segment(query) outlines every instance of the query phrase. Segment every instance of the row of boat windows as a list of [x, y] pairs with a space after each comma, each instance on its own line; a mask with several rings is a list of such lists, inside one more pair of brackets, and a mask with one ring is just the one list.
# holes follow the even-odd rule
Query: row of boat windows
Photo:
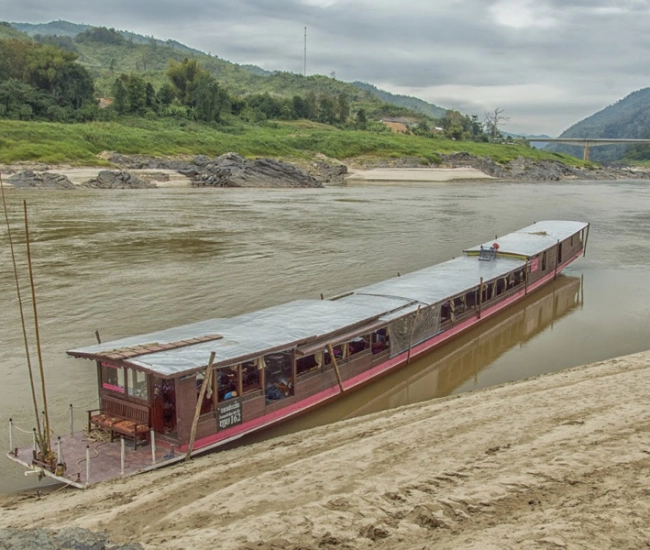
[[[466, 312], [477, 308], [479, 303], [479, 287], [466, 293], [455, 297], [446, 302], [441, 305], [441, 322], [454, 321], [457, 316]], [[512, 289], [524, 284], [526, 275], [524, 267], [492, 282], [483, 284], [482, 293], [480, 297], [481, 303], [485, 303]]]
[[[278, 400], [293, 394], [292, 366], [292, 353], [288, 351], [268, 355], [229, 367], [218, 369], [202, 405], [202, 411], [207, 412], [215, 408], [218, 402], [259, 391], [264, 387], [267, 400], [271, 401]], [[144, 400], [148, 400], [148, 387], [145, 373], [126, 367], [120, 367], [102, 362], [102, 385], [104, 389], [124, 394]], [[383, 328], [370, 334], [357, 337], [349, 341], [331, 347], [338, 365], [343, 365], [360, 353], [368, 351], [375, 355], [390, 348], [390, 338], [387, 330]], [[478, 288], [465, 294], [455, 297], [441, 305], [441, 322], [452, 321], [459, 315], [476, 308], [478, 304]], [[482, 302], [486, 302], [523, 283], [525, 275], [524, 268], [483, 286]], [[329, 367], [333, 362], [328, 348], [295, 360], [297, 377]], [[203, 382], [204, 374], [200, 372], [197, 376], [197, 395]]]

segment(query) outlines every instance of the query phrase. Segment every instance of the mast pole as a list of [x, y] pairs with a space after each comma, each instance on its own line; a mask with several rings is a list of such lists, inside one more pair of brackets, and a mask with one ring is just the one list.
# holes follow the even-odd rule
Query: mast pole
[[307, 55], [307, 28], [305, 25], [304, 30], [304, 55], [303, 70], [303, 74], [306, 78]]
[[51, 450], [50, 441], [50, 430], [46, 391], [40, 337], [35, 289], [32, 263], [27, 210], [27, 203], [25, 199], [24, 204], [25, 232], [27, 256], [31, 290], [34, 319], [35, 334], [41, 382], [44, 416], [44, 445], [45, 443], [44, 455], [49, 454]]
[[42, 441], [42, 434], [40, 421], [33, 373], [26, 329], [25, 317], [18, 275], [10, 223], [9, 222], [4, 186], [1, 174], [0, 175], [0, 188], [2, 196], [3, 205], [12, 260], [16, 290], [20, 314], [27, 365], [29, 376], [32, 398], [37, 429], [38, 438]]

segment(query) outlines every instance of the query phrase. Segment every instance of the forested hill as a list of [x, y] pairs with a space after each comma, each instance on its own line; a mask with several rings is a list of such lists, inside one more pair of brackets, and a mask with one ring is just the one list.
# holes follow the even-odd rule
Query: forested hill
[[376, 86], [364, 82], [354, 81], [353, 85], [363, 90], [369, 91], [383, 101], [402, 107], [410, 109], [433, 118], [440, 118], [445, 117], [446, 109], [430, 103], [415, 97], [391, 93], [377, 88]]
[[[634, 92], [612, 105], [577, 123], [562, 133], [560, 137], [620, 138], [646, 139], [650, 137], [650, 88], [645, 88]], [[650, 160], [650, 149], [646, 146], [640, 146], [612, 145], [592, 147], [590, 151], [590, 158], [595, 161], [602, 162], [613, 162], [625, 159], [636, 160]], [[553, 144], [549, 144], [547, 150], [571, 154], [578, 157], [582, 155], [582, 147]]]
[[190, 48], [173, 40], [162, 40], [125, 31], [97, 32], [98, 28], [59, 20], [45, 24], [11, 23], [12, 27], [24, 37], [29, 37], [39, 42], [64, 48], [77, 54], [79, 62], [87, 68], [93, 78], [98, 95], [110, 96], [115, 79], [122, 74], [137, 73], [157, 88], [167, 82], [166, 73], [171, 61], [181, 62], [186, 56], [197, 60], [203, 68], [211, 74], [231, 93], [242, 96], [252, 93], [258, 94], [269, 93], [280, 97], [304, 96], [310, 92], [317, 94], [345, 94], [355, 106], [364, 108], [370, 117], [410, 115], [416, 112], [432, 119], [446, 116], [444, 109], [415, 98], [391, 94], [366, 83], [351, 84], [321, 75], [306, 77], [293, 73], [266, 71], [253, 65], [239, 65], [209, 54]]

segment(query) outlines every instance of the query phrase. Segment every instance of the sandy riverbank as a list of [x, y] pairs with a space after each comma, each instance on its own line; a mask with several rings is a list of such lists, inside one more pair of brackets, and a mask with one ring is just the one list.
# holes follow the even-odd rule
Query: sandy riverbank
[[481, 179], [488, 180], [493, 178], [481, 171], [473, 168], [379, 168], [370, 170], [353, 169], [349, 169], [350, 175], [345, 178], [346, 183], [350, 184], [361, 183], [386, 184], [394, 184], [395, 182], [417, 184], [421, 184], [462, 180], [474, 180]]
[[0, 500], [0, 525], [16, 527], [71, 525], [106, 531], [114, 542], [139, 541], [149, 548], [292, 549], [411, 549], [596, 548], [639, 549], [650, 540], [648, 517], [650, 513], [650, 351], [529, 380], [356, 419], [205, 457], [183, 465], [87, 490], [60, 492], [38, 500], [31, 496], [8, 496]]

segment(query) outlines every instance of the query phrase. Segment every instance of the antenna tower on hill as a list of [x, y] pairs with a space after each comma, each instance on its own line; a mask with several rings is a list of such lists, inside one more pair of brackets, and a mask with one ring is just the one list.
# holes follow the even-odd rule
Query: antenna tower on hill
[[304, 30], [304, 55], [303, 70], [303, 74], [306, 78], [307, 55], [307, 28], [305, 25]]

